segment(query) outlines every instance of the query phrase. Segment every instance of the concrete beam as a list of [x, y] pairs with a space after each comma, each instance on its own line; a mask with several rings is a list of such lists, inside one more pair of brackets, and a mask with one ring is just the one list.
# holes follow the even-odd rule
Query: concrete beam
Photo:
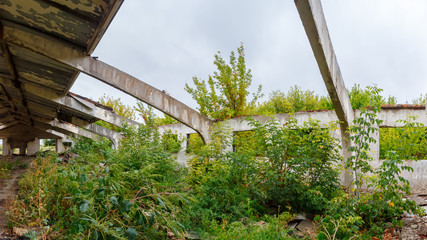
[[46, 131], [46, 129], [51, 129], [69, 136], [77, 138], [81, 136], [92, 139], [96, 140], [100, 140], [101, 136], [98, 135], [86, 130], [72, 124], [58, 121], [59, 120], [54, 120], [48, 123], [39, 121], [37, 118], [34, 118], [34, 127]]
[[[340, 121], [341, 141], [344, 159], [348, 159], [351, 155], [351, 152], [347, 150], [352, 144], [350, 140], [350, 136], [347, 132], [347, 130], [354, 119], [354, 112], [351, 105], [347, 90], [344, 83], [334, 50], [332, 44], [320, 0], [294, 0], [301, 19], [315, 57], [323, 79], [335, 109], [337, 116]], [[349, 171], [342, 174], [344, 179], [342, 184], [351, 189], [353, 181], [353, 177]]]
[[24, 124], [26, 123], [21, 123], [23, 122], [16, 120], [12, 120], [14, 121], [11, 121], [1, 125], [0, 129], [2, 129], [15, 125], [20, 123]]
[[352, 109], [347, 90], [345, 86], [337, 60], [329, 34], [320, 0], [295, 0], [295, 3], [314, 54], [323, 79], [339, 120], [342, 121], [342, 126], [345, 131], [352, 122], [354, 118], [354, 113]]
[[[25, 92], [44, 99], [57, 103], [61, 107], [71, 109], [94, 117], [119, 127], [121, 127], [125, 121], [128, 125], [138, 125], [139, 123], [125, 118], [113, 112], [99, 107], [92, 103], [88, 102], [84, 104], [81, 102], [85, 100], [78, 101], [76, 97], [63, 96], [56, 92], [56, 91], [33, 84], [24, 82], [21, 82], [21, 89]], [[15, 87], [10, 79], [0, 76], [0, 84], [10, 87]], [[29, 106], [31, 110], [35, 106]], [[49, 112], [48, 116], [51, 116], [52, 112]], [[28, 104], [32, 104], [29, 101]]]
[[56, 120], [46, 122], [46, 120], [42, 118], [36, 116], [32, 116], [35, 121], [37, 121], [36, 126], [41, 127], [43, 126], [46, 130], [47, 127], [64, 134], [74, 137], [81, 136], [96, 140], [100, 140], [101, 136], [106, 138], [112, 141], [114, 150], [116, 149], [122, 136], [121, 134], [106, 128], [99, 126], [95, 124], [87, 123], [89, 122], [77, 118], [73, 118], [72, 123], [65, 122], [54, 119]]
[[90, 123], [84, 120], [77, 117], [73, 117], [72, 116], [70, 124], [74, 124], [87, 130], [94, 133], [107, 138], [113, 142], [114, 148], [115, 149], [117, 149], [120, 140], [123, 136], [119, 133], [114, 131], [95, 124]]
[[1, 108], [0, 109], [0, 115], [6, 113], [10, 111], [8, 108], [4, 107], [3, 107]]
[[100, 140], [101, 139], [100, 136], [91, 132], [74, 125], [69, 123], [59, 121], [55, 119], [49, 123], [52, 127], [53, 129], [58, 131], [61, 132], [67, 132], [71, 133], [88, 138], [96, 140]]
[[27, 49], [55, 60], [93, 77], [122, 91], [146, 103], [196, 130], [202, 137], [205, 141], [209, 141], [209, 131], [212, 121], [207, 118], [183, 103], [155, 88], [120, 70], [100, 61], [95, 59], [83, 52], [60, 43], [60, 42], [51, 40], [50, 38], [32, 34], [24, 31], [6, 26], [3, 26], [3, 40], [9, 44], [13, 44]]

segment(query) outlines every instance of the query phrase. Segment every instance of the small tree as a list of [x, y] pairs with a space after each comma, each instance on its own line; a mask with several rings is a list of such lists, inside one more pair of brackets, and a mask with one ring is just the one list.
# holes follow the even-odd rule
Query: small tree
[[[135, 113], [134, 109], [130, 106], [123, 103], [120, 98], [115, 98], [112, 96], [107, 95], [103, 95], [99, 100], [100, 105], [101, 104], [112, 108], [116, 114], [132, 120], [135, 120]], [[115, 131], [119, 131], [120, 128], [104, 121], [100, 120], [95, 123], [101, 126]]]
[[[346, 167], [347, 167], [352, 169], [355, 177], [356, 193], [357, 197], [359, 197], [360, 189], [362, 184], [361, 177], [373, 171], [373, 169], [370, 163], [373, 159], [371, 155], [370, 143], [376, 143], [376, 139], [372, 135], [379, 131], [378, 126], [383, 122], [377, 117], [381, 109], [381, 104], [383, 103], [383, 99], [379, 92], [383, 91], [375, 86], [373, 87], [368, 86], [363, 95], [368, 97], [359, 99], [364, 99], [357, 104], [363, 104], [361, 110], [360, 117], [353, 120], [353, 122], [349, 129], [350, 139], [355, 144], [348, 149], [354, 154], [346, 160]], [[356, 95], [361, 97], [362, 95]]]
[[225, 119], [250, 114], [250, 109], [254, 107], [258, 98], [262, 96], [261, 91], [261, 84], [258, 88], [257, 92], [253, 93], [252, 100], [247, 100], [250, 93], [248, 90], [252, 82], [251, 70], [246, 68], [244, 50], [243, 44], [237, 49], [238, 55], [236, 58], [234, 51], [231, 52], [230, 59], [228, 64], [224, 61], [219, 52], [215, 55], [215, 59], [214, 63], [218, 71], [214, 72], [213, 76], [210, 75], [207, 83], [203, 80], [193, 76], [194, 89], [187, 84], [185, 86], [185, 90], [191, 94], [192, 98], [196, 100], [199, 106], [198, 109], [203, 115], [213, 119]]

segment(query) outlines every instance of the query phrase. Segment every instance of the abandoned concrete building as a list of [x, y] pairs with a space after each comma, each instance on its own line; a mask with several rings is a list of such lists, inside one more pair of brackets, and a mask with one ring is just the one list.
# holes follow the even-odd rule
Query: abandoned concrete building
[[[100, 81], [124, 92], [175, 118], [182, 123], [162, 127], [161, 131], [168, 129], [183, 136], [197, 132], [205, 142], [209, 140], [209, 131], [212, 121], [180, 101], [130, 75], [91, 56], [95, 48], [124, 0], [67, 1], [63, 0], [48, 1], [44, 0], [2, 0], [0, 4], [0, 137], [3, 141], [3, 155], [11, 155], [14, 149], [19, 149], [20, 154], [34, 155], [40, 148], [40, 139], [56, 139], [56, 148], [58, 152], [64, 151], [63, 142], [68, 137], [82, 136], [95, 139], [102, 136], [108, 138], [117, 147], [121, 134], [99, 126], [92, 123], [101, 120], [120, 127], [125, 121], [131, 124], [139, 124], [115, 114], [113, 110], [68, 91], [80, 73], [84, 73]], [[294, 0], [323, 79], [336, 111], [300, 112], [296, 114], [296, 118], [302, 121], [312, 118], [320, 120], [324, 123], [334, 120], [341, 121], [340, 129], [335, 133], [341, 140], [344, 158], [350, 154], [346, 149], [351, 145], [346, 129], [358, 113], [352, 110], [347, 92], [334, 51], [321, 5], [320, 0]], [[403, 106], [399, 107], [384, 107], [380, 117], [384, 121], [382, 127], [398, 127], [396, 120], [405, 118], [409, 115], [419, 115], [418, 121], [427, 125], [427, 114], [425, 106]], [[410, 162], [415, 171], [411, 174], [404, 173], [411, 183], [415, 192], [427, 191], [427, 165], [424, 161]], [[240, 119], [230, 119], [227, 124], [235, 131], [250, 131], [249, 125]], [[379, 141], [372, 146], [374, 159], [379, 160]], [[178, 161], [185, 163], [186, 159], [185, 153], [181, 150], [178, 154]], [[279, 114], [277, 119], [287, 119], [289, 115]], [[343, 182], [351, 182], [348, 178]], [[261, 121], [266, 118], [258, 117]]]

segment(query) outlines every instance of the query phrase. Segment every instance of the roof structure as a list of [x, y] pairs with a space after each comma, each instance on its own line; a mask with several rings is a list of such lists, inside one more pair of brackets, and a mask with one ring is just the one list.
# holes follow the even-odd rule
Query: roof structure
[[[27, 34], [35, 39], [41, 36], [91, 55], [124, 0], [1, 0], [0, 5], [0, 123], [0, 138], [7, 138], [20, 139], [24, 141], [35, 137], [42, 138], [56, 138], [56, 136], [44, 130], [51, 129], [51, 121], [58, 119], [70, 120], [72, 118], [76, 118], [89, 124], [102, 119], [107, 111], [114, 115], [113, 110], [75, 94], [69, 93], [69, 91], [80, 72], [60, 62], [29, 50], [17, 44], [11, 43], [4, 39], [5, 28]], [[94, 114], [101, 111], [105, 111], [104, 114]]]
[[209, 140], [209, 127], [212, 122], [198, 112], [161, 91], [118, 69], [90, 56], [100, 39], [122, 4], [123, 0], [2, 0], [0, 6], [0, 124], [3, 128], [0, 132], [0, 137], [6, 138], [9, 134], [4, 130], [19, 123], [32, 129], [51, 130], [62, 130], [64, 134], [72, 132], [90, 137], [90, 133], [82, 133], [80, 129], [75, 129], [56, 121], [61, 119], [102, 136], [116, 136], [118, 135], [90, 124], [100, 119], [119, 126], [125, 120], [104, 107], [85, 98], [68, 92], [80, 72], [85, 73], [138, 99], [175, 118], [200, 133], [204, 140]]

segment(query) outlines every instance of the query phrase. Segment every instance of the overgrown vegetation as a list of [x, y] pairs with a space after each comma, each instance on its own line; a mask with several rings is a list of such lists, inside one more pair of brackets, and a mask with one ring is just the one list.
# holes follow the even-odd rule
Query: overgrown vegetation
[[260, 105], [257, 110], [257, 114], [268, 115], [268, 114], [287, 113], [292, 113], [300, 111], [315, 110], [333, 110], [333, 106], [331, 101], [329, 97], [321, 96], [315, 94], [314, 91], [307, 90], [303, 90], [298, 86], [294, 84], [286, 94], [280, 90], [274, 91], [269, 95], [269, 99], [265, 102]]
[[215, 56], [214, 63], [217, 69], [213, 76], [209, 76], [208, 81], [202, 80], [196, 77], [193, 78], [193, 84], [196, 86], [193, 88], [186, 84], [185, 89], [199, 105], [198, 109], [200, 113], [212, 119], [226, 119], [234, 117], [248, 115], [252, 113], [258, 98], [262, 97], [261, 90], [261, 85], [259, 85], [258, 90], [252, 94], [252, 100], [248, 99], [250, 94], [248, 89], [252, 82], [251, 70], [246, 68], [243, 43], [237, 50], [238, 56], [236, 57], [234, 52], [231, 53], [228, 65], [221, 56], [219, 51]]
[[[53, 153], [36, 158], [34, 165], [20, 182], [19, 198], [9, 208], [10, 226], [23, 226], [50, 239], [178, 239], [195, 232], [203, 238], [224, 239], [293, 239], [286, 225], [298, 211], [316, 214], [319, 227], [317, 238], [326, 239], [336, 233], [336, 239], [361, 238], [381, 235], [388, 222], [398, 226], [402, 212], [420, 212], [414, 202], [403, 199], [404, 194], [409, 194], [410, 189], [407, 181], [399, 176], [400, 171], [409, 170], [395, 152], [389, 152], [381, 168], [364, 170], [365, 164], [355, 164], [355, 159], [349, 159], [347, 166], [358, 172], [358, 179], [363, 179], [372, 190], [367, 192], [358, 187], [358, 195], [344, 191], [339, 184], [340, 158], [338, 140], [331, 135], [337, 123], [324, 126], [313, 120], [301, 124], [292, 118], [281, 124], [273, 119], [264, 124], [249, 119], [253, 129], [251, 136], [257, 148], [241, 145], [236, 153], [227, 151], [232, 141], [232, 132], [219, 123], [213, 130], [211, 142], [193, 153], [188, 169], [176, 164], [171, 154], [171, 144], [177, 140], [160, 136], [155, 127], [123, 128], [124, 137], [117, 152], [110, 149], [108, 141], [94, 142], [88, 139], [79, 141], [72, 150], [79, 156], [64, 161]], [[369, 161], [369, 157], [357, 153], [369, 151], [367, 149], [353, 148], [359, 161]], [[355, 124], [363, 123], [370, 127], [369, 122], [356, 119]]]
[[[385, 101], [378, 87], [362, 89], [356, 84], [349, 93], [353, 108], [360, 109], [360, 116], [354, 120], [349, 130], [352, 143], [350, 150], [353, 154], [347, 159], [342, 158], [339, 140], [334, 135], [339, 123], [320, 124], [316, 119], [298, 123], [294, 117], [281, 122], [273, 118], [263, 123], [247, 117], [252, 131], [234, 133], [219, 121], [211, 130], [211, 141], [205, 145], [197, 135], [191, 135], [186, 153], [190, 158], [187, 167], [178, 165], [172, 155], [181, 149], [183, 139], [169, 130], [160, 135], [157, 126], [176, 122], [170, 117], [158, 118], [151, 108], [139, 103], [135, 109], [106, 96], [104, 103], [131, 117], [139, 112], [145, 124], [135, 127], [113, 128], [123, 133], [119, 148], [113, 151], [108, 140], [96, 142], [83, 138], [75, 144], [70, 154], [63, 158], [53, 153], [38, 156], [30, 169], [20, 181], [19, 197], [8, 209], [10, 227], [18, 226], [29, 229], [28, 236], [41, 236], [46, 239], [180, 239], [193, 235], [206, 239], [295, 239], [288, 225], [298, 212], [313, 215], [318, 227], [303, 237], [314, 239], [364, 239], [379, 238], [386, 228], [401, 225], [400, 218], [404, 212], [422, 213], [413, 201], [403, 199], [410, 191], [409, 183], [399, 175], [403, 171], [412, 171], [402, 159], [407, 159], [420, 151], [419, 147], [425, 143], [425, 129], [412, 118], [404, 120], [397, 132], [385, 133], [382, 140], [389, 148], [381, 148], [382, 165], [375, 169], [369, 164], [372, 160], [370, 146], [381, 122], [378, 117], [382, 104], [396, 101], [392, 97]], [[245, 66], [243, 46], [240, 46], [237, 58], [233, 52], [227, 65], [218, 53], [214, 63], [218, 70], [207, 82], [194, 78], [195, 89], [186, 85], [186, 89], [199, 104], [200, 112], [211, 118], [222, 119], [256, 113], [270, 114], [308, 110], [332, 109], [331, 100], [295, 86], [286, 94], [274, 91], [267, 102], [257, 105], [258, 91], [250, 102], [247, 98], [252, 76]], [[345, 169], [354, 174], [354, 188], [345, 189], [340, 184], [339, 174]], [[413, 144], [403, 148], [397, 145], [397, 137], [404, 145]], [[11, 167], [0, 166], [1, 171]], [[228, 151], [233, 144], [235, 151]]]
[[151, 128], [141, 127], [137, 129], [125, 128], [123, 132], [125, 136], [118, 151], [112, 150], [108, 141], [96, 142], [89, 140], [83, 140], [77, 143], [73, 150], [80, 156], [65, 162], [52, 153], [46, 156], [40, 156], [34, 161], [34, 166], [20, 181], [20, 197], [9, 209], [10, 223], [17, 226], [36, 227], [45, 236], [51, 239], [159, 239], [165, 238], [169, 235], [181, 235], [185, 227], [181, 224], [184, 211], [190, 200], [184, 190], [181, 177], [182, 172], [168, 152], [163, 149], [158, 133]]
[[427, 159], [427, 150], [425, 147], [427, 144], [427, 130], [422, 123], [416, 123], [416, 116], [410, 116], [406, 119], [397, 121], [404, 126], [397, 128], [380, 128], [380, 159], [385, 159], [388, 152], [394, 151], [403, 159], [413, 159], [417, 160], [422, 159]]

